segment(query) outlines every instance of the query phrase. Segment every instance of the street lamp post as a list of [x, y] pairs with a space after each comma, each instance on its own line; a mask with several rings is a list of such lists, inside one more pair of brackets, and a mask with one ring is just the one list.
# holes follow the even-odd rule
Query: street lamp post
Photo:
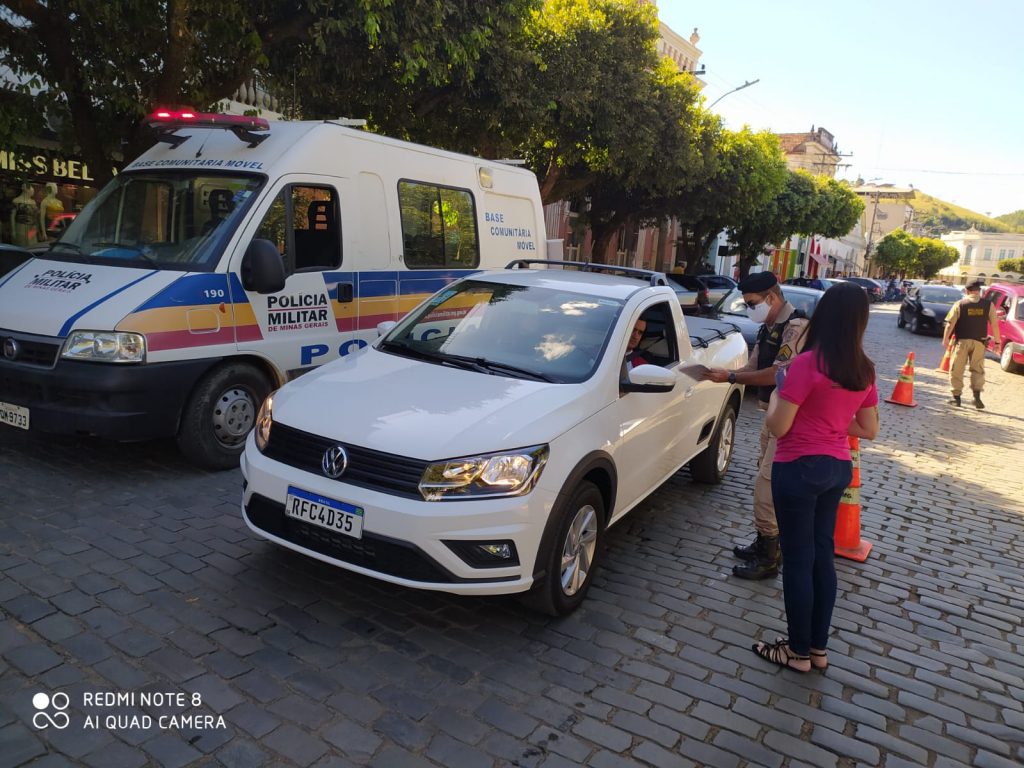
[[735, 92], [751, 86], [759, 82], [759, 78], [752, 81], [748, 81], [741, 85], [723, 94], [710, 104], [707, 108], [709, 110], [720, 101], [727, 96]]

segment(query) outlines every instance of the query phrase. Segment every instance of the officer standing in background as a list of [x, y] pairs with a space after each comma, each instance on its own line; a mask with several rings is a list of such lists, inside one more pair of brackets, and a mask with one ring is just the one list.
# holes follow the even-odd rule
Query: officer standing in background
[[[759, 408], [765, 412], [776, 381], [776, 364], [789, 362], [802, 348], [807, 318], [784, 299], [776, 276], [769, 271], [750, 275], [739, 282], [739, 288], [748, 307], [748, 317], [762, 324], [754, 347], [746, 365], [735, 371], [716, 368], [706, 369], [701, 378], [720, 383], [737, 383], [757, 388]], [[757, 475], [755, 479], [753, 504], [756, 538], [749, 546], [734, 546], [734, 554], [745, 562], [732, 568], [735, 576], [753, 580], [777, 576], [780, 561], [779, 536], [771, 490], [771, 470], [777, 440], [762, 423]]]
[[973, 404], [978, 410], [985, 407], [980, 396], [984, 386], [984, 364], [986, 345], [990, 326], [995, 350], [1001, 347], [998, 317], [994, 306], [990, 300], [981, 298], [982, 281], [976, 280], [966, 286], [967, 297], [953, 305], [946, 318], [943, 339], [943, 347], [948, 347], [951, 336], [955, 336], [956, 342], [952, 357], [949, 375], [952, 394], [948, 404], [960, 407], [964, 370], [969, 363], [974, 400]]

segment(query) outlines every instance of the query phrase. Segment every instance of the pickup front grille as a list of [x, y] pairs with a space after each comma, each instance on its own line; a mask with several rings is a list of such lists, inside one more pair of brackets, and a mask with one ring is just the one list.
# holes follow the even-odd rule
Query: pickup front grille
[[404, 497], [422, 499], [418, 486], [428, 462], [372, 450], [330, 438], [312, 434], [286, 425], [276, 421], [272, 426], [269, 440], [264, 452], [266, 456], [287, 465], [318, 475], [324, 475], [322, 464], [324, 453], [333, 446], [342, 445], [348, 456], [348, 467], [337, 481]]

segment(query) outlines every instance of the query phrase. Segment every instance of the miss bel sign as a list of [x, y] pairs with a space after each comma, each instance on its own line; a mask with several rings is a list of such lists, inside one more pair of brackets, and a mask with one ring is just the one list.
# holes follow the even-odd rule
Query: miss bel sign
[[9, 150], [0, 149], [0, 171], [10, 171], [22, 174], [28, 174], [61, 180], [90, 182], [94, 180], [85, 164], [79, 160], [64, 158], [40, 153], [32, 154]]

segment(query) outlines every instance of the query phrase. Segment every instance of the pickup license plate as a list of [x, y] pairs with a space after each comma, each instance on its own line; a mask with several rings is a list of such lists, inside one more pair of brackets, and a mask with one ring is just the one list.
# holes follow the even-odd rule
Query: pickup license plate
[[4, 423], [19, 429], [29, 430], [29, 418], [30, 412], [28, 408], [15, 405], [0, 401], [0, 423]]
[[344, 502], [328, 498], [289, 485], [287, 492], [285, 507], [285, 514], [292, 518], [316, 525], [353, 538], [361, 539], [364, 515], [363, 509]]

